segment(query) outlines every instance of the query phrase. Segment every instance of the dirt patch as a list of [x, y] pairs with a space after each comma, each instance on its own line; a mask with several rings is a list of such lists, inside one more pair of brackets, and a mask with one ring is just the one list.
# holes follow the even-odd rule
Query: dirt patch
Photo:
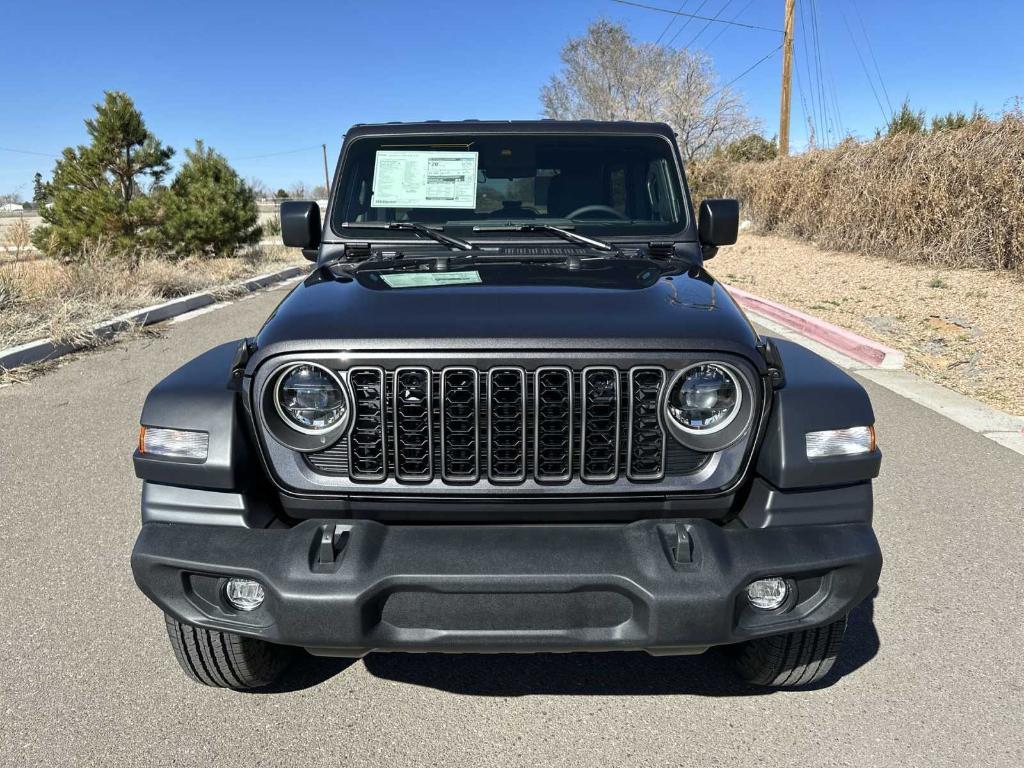
[[1024, 317], [1024, 279], [1011, 273], [966, 269], [944, 269], [897, 262], [865, 255], [819, 249], [815, 245], [772, 235], [764, 236], [743, 232], [737, 245], [723, 250], [707, 267], [717, 278], [761, 296], [790, 305], [905, 352], [908, 370], [1015, 415], [1024, 415], [1024, 344], [1021, 340]]

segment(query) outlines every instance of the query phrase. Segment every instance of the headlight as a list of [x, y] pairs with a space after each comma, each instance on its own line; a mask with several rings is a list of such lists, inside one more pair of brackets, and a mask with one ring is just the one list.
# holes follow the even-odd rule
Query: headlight
[[667, 409], [669, 416], [686, 432], [698, 434], [710, 434], [724, 429], [737, 417], [742, 401], [742, 389], [736, 376], [724, 366], [716, 363], [702, 363], [686, 369], [673, 386], [668, 396]]
[[675, 440], [686, 447], [703, 452], [717, 452], [737, 442], [750, 426], [753, 418], [755, 397], [748, 376], [741, 372], [739, 366], [719, 361], [706, 361], [692, 364], [678, 371], [672, 379], [665, 393], [662, 406], [665, 426]]
[[274, 387], [274, 401], [278, 414], [289, 427], [305, 434], [318, 435], [329, 432], [343, 422], [347, 415], [348, 407], [345, 391], [338, 377], [328, 369], [315, 363], [301, 362], [288, 367], [280, 374]]

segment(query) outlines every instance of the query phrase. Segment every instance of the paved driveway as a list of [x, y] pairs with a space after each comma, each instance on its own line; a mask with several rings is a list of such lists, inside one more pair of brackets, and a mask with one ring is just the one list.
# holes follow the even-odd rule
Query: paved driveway
[[1024, 576], [1024, 458], [870, 383], [886, 458], [876, 492], [876, 525], [886, 559], [879, 593], [853, 613], [839, 676], [815, 691], [768, 693], [736, 684], [719, 656], [655, 659], [642, 654], [495, 657], [375, 655], [359, 662], [302, 660], [282, 690], [269, 694], [240, 694], [201, 688], [186, 681], [170, 653], [159, 612], [133, 586], [128, 559], [138, 523], [139, 488], [130, 461], [142, 399], [153, 383], [184, 361], [217, 342], [252, 334], [282, 294], [278, 289], [176, 325], [160, 338], [144, 338], [82, 357], [28, 384], [0, 391], [0, 765], [83, 764], [328, 765], [745, 766], [819, 765], [986, 766], [1024, 764]]

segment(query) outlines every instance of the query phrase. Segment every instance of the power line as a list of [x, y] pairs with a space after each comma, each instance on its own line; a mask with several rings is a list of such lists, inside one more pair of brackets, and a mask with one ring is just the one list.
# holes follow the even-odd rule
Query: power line
[[660, 34], [655, 42], [655, 45], [659, 44], [671, 26], [675, 23], [678, 18], [678, 15], [687, 4], [688, 0], [683, 0], [676, 12], [677, 15], [672, 16]]
[[876, 58], [861, 14], [856, 4], [853, 7], [856, 14], [876, 72], [882, 90], [891, 115], [893, 111], [892, 105]]
[[804, 53], [804, 63], [807, 79], [807, 86], [811, 104], [811, 129], [816, 137], [820, 130], [820, 108], [816, 99], [816, 90], [811, 68], [811, 59], [806, 26], [804, 19], [805, 15], [806, 3], [800, 3], [798, 15], [801, 29], [801, 42]]
[[703, 104], [711, 100], [718, 95], [770, 58], [782, 48], [784, 44], [780, 43], [778, 46], [746, 69], [734, 78], [728, 82], [704, 99]]
[[829, 139], [834, 132], [834, 128], [831, 110], [826, 94], [826, 89], [822, 64], [821, 43], [819, 32], [818, 8], [815, 0], [810, 0], [812, 12], [811, 18], [812, 36], [812, 41], [815, 58], [816, 73], [825, 131], [826, 131], [826, 146], [829, 146]]
[[[724, 26], [711, 40], [705, 47], [706, 50], [711, 47], [729, 28], [728, 26]], [[747, 4], [729, 21], [734, 21], [744, 14], [749, 7], [753, 4], [754, 0], [749, 0]]]
[[765, 31], [775, 32], [780, 34], [784, 31], [777, 28], [773, 28], [757, 25], [738, 22], [731, 22], [723, 20], [715, 20], [709, 17], [685, 13], [655, 6], [648, 5], [630, 0], [613, 0], [611, 1], [620, 4], [673, 15], [707, 21], [710, 19], [722, 24], [728, 24], [734, 26]]
[[26, 150], [4, 147], [0, 147], [0, 151], [8, 152], [27, 155], [39, 156], [54, 159], [60, 157], [58, 155], [42, 152]]
[[728, 7], [731, 4], [732, 0], [726, 0], [725, 4], [720, 9], [716, 14], [713, 20], [706, 22], [704, 26], [692, 39], [688, 41], [684, 48], [689, 49], [696, 41], [706, 31], [713, 21], [718, 20], [721, 15]]
[[[693, 15], [687, 19], [676, 33], [670, 38], [666, 44], [667, 46], [671, 46], [678, 37], [687, 27], [693, 19]], [[708, 0], [702, 0], [699, 6], [694, 10], [694, 14], [699, 14], [702, 8], [707, 4]]]
[[892, 113], [887, 114], [876, 89], [873, 80], [860, 51], [860, 48], [854, 36], [845, 14], [840, 7], [840, 12], [845, 26], [849, 36], [854, 46], [857, 56], [870, 87], [884, 120], [888, 124], [892, 119]]

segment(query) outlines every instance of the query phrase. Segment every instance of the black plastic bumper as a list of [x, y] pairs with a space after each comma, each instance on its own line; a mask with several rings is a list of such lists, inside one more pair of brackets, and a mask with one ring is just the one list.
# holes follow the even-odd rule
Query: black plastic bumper
[[[333, 531], [334, 521], [308, 521], [290, 529], [253, 529], [154, 522], [143, 525], [131, 559], [137, 585], [163, 610], [186, 623], [257, 637], [327, 655], [360, 656], [371, 651], [507, 652], [641, 650], [655, 654], [696, 653], [710, 647], [829, 623], [849, 612], [875, 588], [881, 567], [881, 553], [870, 526], [863, 524], [803, 525], [775, 528], [726, 530], [706, 520], [651, 521], [620, 525], [470, 526], [398, 526], [351, 520], [337, 526], [336, 546], [324, 545], [324, 530]], [[745, 586], [765, 575], [788, 577], [796, 597], [777, 612], [759, 612], [746, 603]], [[254, 577], [266, 585], [264, 605], [248, 614], [232, 610], [223, 599], [222, 588], [226, 576]], [[687, 551], [675, 554], [680, 526]]]

